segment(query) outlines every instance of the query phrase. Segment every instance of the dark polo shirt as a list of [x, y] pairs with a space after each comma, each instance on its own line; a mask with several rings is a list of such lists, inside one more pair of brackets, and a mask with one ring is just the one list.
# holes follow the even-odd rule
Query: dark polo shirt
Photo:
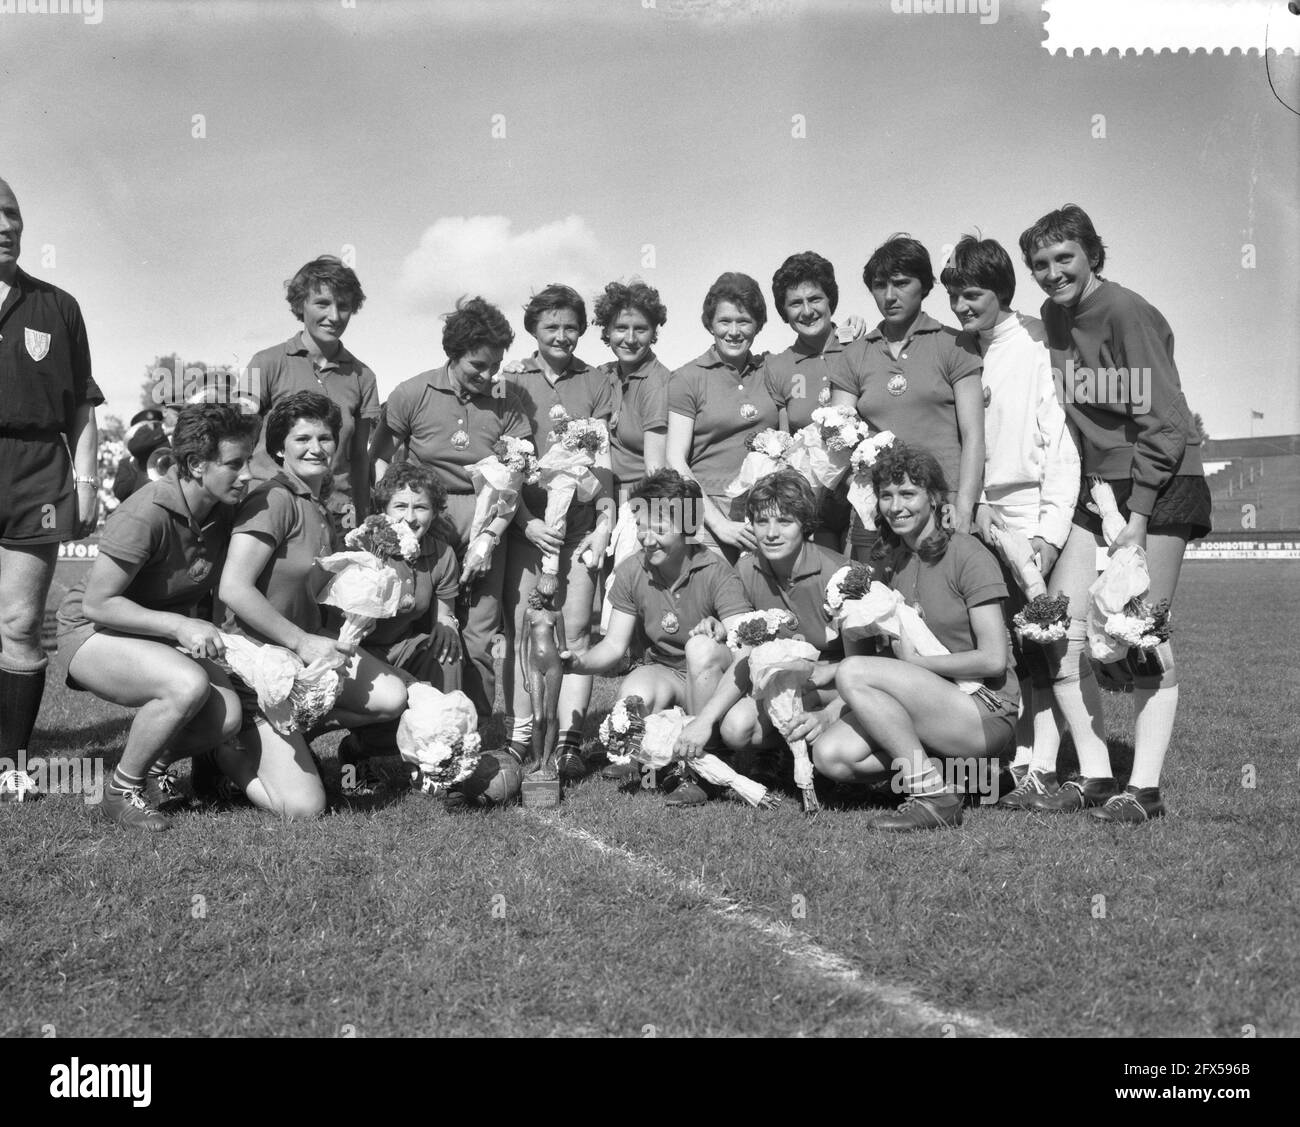
[[66, 292], [19, 269], [0, 310], [0, 430], [24, 431], [24, 437], [34, 438], [43, 432], [69, 434], [78, 405], [103, 403], [104, 396], [93, 379], [87, 333], [77, 301]]
[[844, 349], [833, 326], [822, 353], [809, 352], [801, 337], [783, 352], [768, 354], [764, 363], [765, 377], [770, 395], [778, 405], [786, 408], [790, 433], [796, 432], [812, 422], [812, 412], [819, 407], [829, 405], [832, 388], [831, 377], [831, 363]]
[[[505, 382], [495, 385], [500, 394], [463, 394], [454, 386], [446, 365], [405, 380], [390, 396], [385, 407], [385, 422], [399, 443], [406, 443], [411, 458], [433, 470], [450, 494], [472, 494], [473, 488], [467, 467], [492, 455], [494, 446], [502, 437], [529, 438], [533, 437], [516, 399]], [[452, 441], [459, 434], [464, 434], [464, 446]]]
[[[306, 391], [322, 393], [339, 406], [342, 418], [339, 436], [332, 467], [334, 493], [351, 494], [351, 448], [357, 420], [375, 420], [380, 412], [375, 374], [341, 345], [333, 360], [323, 360], [317, 368], [299, 332], [287, 341], [256, 353], [250, 362], [247, 383], [250, 394], [258, 404], [258, 413], [264, 416], [276, 402], [295, 392]], [[265, 434], [263, 430], [255, 456], [255, 474], [268, 479], [280, 470], [265, 452]]]
[[859, 414], [875, 431], [890, 430], [906, 444], [922, 447], [935, 456], [954, 491], [959, 481], [961, 443], [956, 413], [954, 387], [960, 380], [980, 376], [983, 364], [977, 352], [956, 332], [923, 312], [915, 319], [897, 360], [892, 356], [879, 326], [829, 359], [833, 388], [853, 394]]
[[[746, 440], [763, 429], [776, 429], [779, 424], [778, 408], [764, 380], [762, 355], [752, 353], [742, 373], [725, 364], [712, 345], [706, 352], [674, 372], [669, 384], [668, 413], [685, 416], [693, 421], [694, 431], [687, 465], [707, 495], [721, 495], [738, 473], [747, 453]], [[746, 406], [753, 409], [747, 418]]]
[[743, 591], [756, 610], [787, 610], [795, 616], [804, 639], [818, 650], [824, 659], [837, 660], [843, 656], [843, 645], [838, 636], [828, 640], [828, 628], [832, 622], [825, 612], [825, 592], [831, 576], [848, 562], [847, 557], [807, 540], [796, 557], [789, 580], [779, 579], [772, 570], [770, 562], [759, 553], [742, 556], [736, 567]]
[[[192, 616], [201, 599], [214, 588], [229, 542], [233, 515], [230, 506], [216, 504], [201, 528], [193, 524], [174, 469], [165, 476], [142, 487], [118, 507], [106, 521], [99, 543], [99, 551], [135, 571], [123, 595], [146, 609]], [[88, 622], [83, 609], [85, 578], [66, 595], [57, 613], [60, 634]]]
[[611, 459], [613, 472], [620, 485], [627, 486], [637, 483], [645, 474], [644, 450], [646, 432], [666, 430], [668, 414], [668, 387], [672, 372], [651, 352], [639, 368], [622, 377], [617, 362], [600, 366], [608, 373], [613, 397], [613, 415], [611, 421]]
[[720, 555], [700, 545], [691, 545], [679, 579], [671, 585], [663, 585], [654, 569], [647, 567], [640, 552], [615, 567], [610, 596], [611, 607], [636, 617], [646, 640], [646, 656], [650, 662], [677, 670], [685, 669], [684, 651], [691, 629], [706, 617], [726, 618], [754, 610], [735, 572]]

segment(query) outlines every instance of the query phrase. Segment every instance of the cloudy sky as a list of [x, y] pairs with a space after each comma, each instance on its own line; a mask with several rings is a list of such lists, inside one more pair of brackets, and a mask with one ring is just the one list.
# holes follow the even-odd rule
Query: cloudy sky
[[[1172, 323], [1186, 394], [1215, 437], [1248, 433], [1252, 408], [1266, 413], [1257, 434], [1300, 431], [1298, 119], [1274, 100], [1260, 54], [1069, 55], [1046, 51], [1039, 3], [1011, 0], [968, 14], [905, 14], [901, 0], [284, 0], [100, 1], [99, 18], [14, 11], [18, 0], [0, 0], [0, 174], [11, 182], [25, 211], [24, 268], [73, 292], [88, 320], [97, 375], [114, 414], [133, 413], [146, 366], [157, 353], [235, 365], [295, 332], [282, 283], [320, 252], [352, 255], [368, 297], [345, 340], [377, 372], [381, 392], [441, 361], [439, 316], [467, 291], [499, 302], [522, 337], [521, 307], [531, 289], [562, 280], [591, 296], [608, 280], [638, 274], [659, 287], [671, 313], [658, 352], [673, 367], [707, 347], [698, 312], [706, 287], [723, 269], [749, 272], [765, 286], [788, 253], [815, 248], [836, 264], [843, 311], [877, 316], [859, 276], [872, 247], [894, 231], [912, 232], [939, 262], [945, 246], [973, 229], [1013, 247], [1020, 231], [1046, 210], [1072, 200], [1088, 209], [1110, 249], [1106, 276], [1147, 296]], [[1300, 22], [1280, 3], [1241, 4], [1245, 41], [1294, 42]], [[1271, 77], [1283, 99], [1300, 106], [1300, 71], [1293, 53], [1272, 58]], [[1035, 313], [1042, 297], [1022, 267], [1016, 306]], [[777, 320], [759, 338], [760, 347], [785, 348], [790, 332]], [[594, 330], [579, 347], [591, 363], [609, 358]], [[941, 288], [926, 309], [952, 324]]]

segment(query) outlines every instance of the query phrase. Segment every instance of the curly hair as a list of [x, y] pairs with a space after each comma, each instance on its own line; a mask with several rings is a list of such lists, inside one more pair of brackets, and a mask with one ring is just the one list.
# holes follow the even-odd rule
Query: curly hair
[[305, 301], [318, 289], [328, 289], [336, 300], [349, 304], [353, 313], [360, 310], [366, 298], [355, 272], [334, 255], [323, 255], [306, 264], [290, 279], [285, 282], [287, 301], [296, 319], [302, 321]]
[[755, 320], [758, 330], [762, 329], [767, 319], [767, 308], [760, 286], [751, 276], [736, 272], [725, 272], [718, 277], [707, 292], [702, 306], [702, 325], [711, 332], [717, 308], [722, 302], [728, 302], [740, 308]]
[[1016, 285], [1013, 262], [1007, 252], [997, 240], [980, 239], [973, 235], [963, 235], [954, 248], [952, 254], [940, 274], [940, 283], [950, 290], [960, 290], [970, 286], [994, 292], [1003, 307], [1009, 307], [1013, 299]]
[[[923, 562], [935, 562], [944, 556], [952, 533], [943, 520], [943, 508], [949, 488], [943, 470], [932, 454], [920, 447], [910, 447], [898, 440], [882, 450], [872, 469], [872, 483], [878, 499], [885, 484], [901, 484], [905, 476], [913, 485], [927, 492], [935, 518], [935, 531], [917, 545], [916, 553]], [[873, 559], [885, 560], [907, 548], [891, 528], [877, 499], [876, 522], [880, 536], [870, 553]]]
[[838, 289], [832, 264], [814, 251], [806, 251], [789, 256], [772, 276], [772, 291], [775, 308], [782, 320], [788, 322], [785, 311], [786, 301], [789, 291], [805, 283], [813, 284], [825, 293], [832, 315], [838, 304]]
[[252, 420], [236, 408], [225, 404], [201, 403], [185, 406], [180, 410], [172, 438], [172, 450], [183, 477], [189, 473], [189, 460], [194, 457], [203, 462], [215, 461], [219, 455], [220, 443], [224, 440], [251, 443]]
[[675, 527], [688, 536], [694, 534], [702, 522], [702, 490], [698, 482], [669, 468], [663, 468], [646, 475], [630, 492], [628, 499], [634, 513], [639, 511], [649, 513], [652, 519], [667, 515]]
[[760, 478], [749, 492], [746, 502], [746, 513], [752, 523], [771, 511], [782, 517], [793, 518], [799, 522], [805, 539], [817, 528], [817, 501], [812, 488], [801, 474], [794, 470], [783, 469]]
[[445, 323], [442, 338], [443, 350], [448, 360], [453, 363], [466, 354], [483, 347], [498, 348], [504, 352], [513, 342], [515, 334], [500, 309], [479, 296], [458, 299], [454, 312], [442, 315]]
[[612, 282], [606, 285], [603, 292], [596, 300], [594, 306], [594, 323], [600, 327], [602, 341], [609, 344], [609, 329], [614, 320], [625, 310], [635, 310], [643, 315], [656, 332], [667, 322], [667, 310], [657, 290], [639, 279], [634, 278], [630, 283]]
[[870, 290], [878, 280], [885, 280], [894, 275], [914, 277], [921, 282], [924, 296], [932, 290], [935, 281], [929, 255], [924, 245], [906, 233], [897, 233], [892, 235], [874, 251], [863, 269], [863, 282]]
[[1094, 273], [1100, 274], [1105, 264], [1105, 246], [1095, 229], [1089, 216], [1077, 205], [1069, 203], [1041, 217], [1021, 234], [1019, 243], [1025, 263], [1032, 268], [1033, 253], [1042, 247], [1069, 241], [1077, 242], [1086, 252]]
[[571, 287], [558, 283], [551, 283], [533, 295], [524, 309], [524, 328], [530, 334], [534, 334], [539, 319], [544, 313], [566, 309], [573, 311], [579, 320], [579, 335], [585, 333], [588, 324], [585, 304], [578, 292]]
[[371, 509], [373, 514], [383, 514], [396, 493], [404, 489], [425, 493], [428, 497], [435, 516], [446, 508], [447, 491], [432, 469], [422, 464], [413, 462], [393, 462], [371, 491]]
[[292, 393], [276, 402], [267, 415], [265, 425], [265, 444], [268, 455], [275, 457], [282, 454], [286, 437], [297, 422], [305, 420], [326, 423], [337, 443], [341, 427], [341, 411], [337, 404], [321, 393], [306, 391]]

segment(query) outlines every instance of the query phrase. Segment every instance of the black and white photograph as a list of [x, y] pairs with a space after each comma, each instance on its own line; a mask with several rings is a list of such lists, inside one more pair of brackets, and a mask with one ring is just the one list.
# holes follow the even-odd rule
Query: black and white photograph
[[[1084, 1074], [1089, 1106], [1248, 1102], [1269, 1080], [1257, 1041], [1300, 1036], [1297, 655], [1300, 614], [1300, 4], [1251, 0], [0, 0], [0, 1035], [41, 1041], [20, 1086], [32, 1106], [182, 1107], [268, 1038], [387, 1043], [370, 1057], [338, 1045], [284, 1058], [324, 1081], [334, 1067], [422, 1071], [420, 1039], [813, 1039], [1102, 1041], [1098, 1064], [1068, 1064], [1069, 1049], [987, 1049], [976, 1059]], [[892, 1108], [918, 1108], [925, 1092], [896, 1069], [879, 1073]], [[562, 1056], [516, 1067], [535, 1107]], [[222, 1039], [205, 1080], [195, 1050], [145, 1039]]]

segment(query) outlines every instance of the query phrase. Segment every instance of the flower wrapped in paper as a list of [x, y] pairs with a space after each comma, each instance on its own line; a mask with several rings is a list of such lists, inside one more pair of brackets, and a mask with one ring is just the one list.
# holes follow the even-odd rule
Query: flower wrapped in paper
[[1104, 480], [1095, 476], [1089, 478], [1091, 498], [1101, 518], [1103, 538], [1107, 545], [1113, 544], [1128, 523], [1119, 511], [1112, 487]]
[[789, 456], [794, 444], [794, 437], [780, 430], [768, 428], [751, 435], [746, 442], [747, 452], [736, 478], [726, 486], [724, 492], [728, 497], [735, 498], [747, 493], [761, 478], [789, 466]]
[[[782, 736], [787, 738], [792, 727], [806, 715], [802, 704], [803, 694], [819, 658], [817, 649], [805, 641], [782, 639], [765, 642], [755, 647], [749, 655], [749, 672], [753, 697], [764, 705], [773, 725]], [[805, 813], [813, 813], [820, 809], [814, 790], [813, 767], [805, 740], [788, 741], [794, 760], [794, 774], [796, 785], [800, 788]]]
[[[683, 729], [693, 718], [677, 707], [644, 717], [644, 730], [639, 747], [633, 756], [638, 761], [657, 770], [665, 767], [676, 758], [676, 743]], [[706, 754], [693, 759], [683, 760], [685, 767], [713, 785], [729, 787], [750, 806], [769, 808], [779, 804], [780, 796], [769, 791], [763, 785], [736, 772], [716, 756]]]
[[493, 454], [467, 467], [476, 499], [464, 564], [481, 563], [485, 569], [490, 564], [493, 548], [482, 543], [479, 538], [488, 525], [499, 517], [510, 521], [517, 510], [520, 490], [524, 485], [536, 483], [539, 476], [538, 460], [531, 440], [504, 436], [493, 446]]
[[787, 611], [779, 609], [748, 612], [740, 616], [733, 627], [728, 631], [726, 645], [734, 651], [749, 647], [753, 647], [780, 637], [790, 638], [798, 628], [798, 621], [794, 615]]
[[318, 603], [339, 608], [345, 619], [338, 638], [339, 649], [353, 652], [378, 620], [392, 617], [399, 613], [405, 601], [413, 596], [409, 569], [404, 577], [393, 562], [383, 560], [367, 551], [344, 551], [320, 558], [315, 562], [331, 576], [318, 596]]
[[1134, 649], [1135, 669], [1145, 664], [1152, 673], [1167, 666], [1171, 658], [1164, 646], [1170, 635], [1170, 613], [1168, 600], [1153, 604], [1147, 600], [1150, 584], [1145, 552], [1135, 545], [1125, 545], [1114, 552], [1102, 574], [1089, 590], [1087, 633], [1090, 654], [1096, 661], [1107, 664], [1123, 661]]
[[[572, 501], [590, 502], [600, 490], [600, 482], [593, 470], [597, 456], [608, 450], [608, 431], [603, 420], [590, 418], [576, 419], [569, 416], [558, 406], [551, 411], [552, 432], [556, 441], [538, 460], [540, 483], [548, 493], [544, 521], [548, 528], [563, 539], [566, 531], [568, 512]], [[558, 587], [559, 555], [547, 553], [542, 558], [542, 576], [538, 585], [544, 594], [553, 595]]]
[[[630, 503], [624, 503], [619, 510], [617, 519], [605, 554], [611, 558], [611, 572], [626, 559], [636, 554], [640, 547], [638, 527], [634, 509]], [[613, 609], [610, 597], [612, 586], [612, 581], [606, 587], [602, 606], [601, 621], [601, 634], [608, 631]]]
[[610, 762], [617, 765], [625, 765], [635, 757], [640, 748], [645, 729], [645, 702], [640, 696], [633, 694], [618, 699], [599, 726], [598, 735]]
[[990, 538], [995, 549], [1005, 562], [1027, 597], [1031, 600], [1046, 594], [1046, 585], [1034, 551], [1028, 540], [1020, 533], [995, 523], [990, 528]]
[[870, 435], [869, 428], [860, 418], [854, 408], [843, 406], [821, 406], [812, 411], [812, 423], [800, 429], [795, 436], [795, 446], [789, 457], [791, 466], [799, 471], [812, 485], [834, 490], [849, 471], [852, 451]]
[[856, 446], [850, 456], [850, 473], [848, 491], [848, 499], [866, 530], [874, 530], [877, 500], [872, 482], [872, 471], [881, 452], [896, 440], [892, 431], [883, 431], [867, 438]]
[[416, 784], [425, 793], [440, 793], [468, 778], [474, 771], [481, 757], [481, 740], [477, 732], [478, 714], [467, 696], [459, 690], [444, 693], [428, 684], [416, 683], [408, 687], [408, 707], [399, 721], [396, 740], [401, 757], [417, 771]]
[[874, 578], [874, 573], [870, 567], [857, 561], [853, 561], [834, 572], [828, 582], [825, 594], [825, 607], [827, 614], [838, 619], [845, 603], [865, 596]]
[[317, 661], [309, 666], [289, 650], [274, 645], [258, 643], [244, 636], [222, 633], [225, 650], [222, 664], [256, 693], [259, 709], [278, 732], [287, 736], [298, 730], [307, 730], [319, 723], [334, 706], [342, 687], [338, 672]]
[[392, 567], [397, 574], [402, 585], [401, 599], [398, 608], [398, 613], [410, 610], [415, 604], [415, 582], [412, 567], [420, 552], [420, 539], [406, 521], [389, 517], [385, 514], [374, 514], [367, 517], [363, 523], [345, 535], [344, 542], [346, 549], [367, 552]]
[[1069, 623], [1069, 599], [1064, 595], [1052, 597], [1044, 593], [1035, 597], [1019, 612], [1013, 617], [1013, 624], [1019, 637], [1024, 641], [1047, 645], [1063, 639], [1067, 634]]

